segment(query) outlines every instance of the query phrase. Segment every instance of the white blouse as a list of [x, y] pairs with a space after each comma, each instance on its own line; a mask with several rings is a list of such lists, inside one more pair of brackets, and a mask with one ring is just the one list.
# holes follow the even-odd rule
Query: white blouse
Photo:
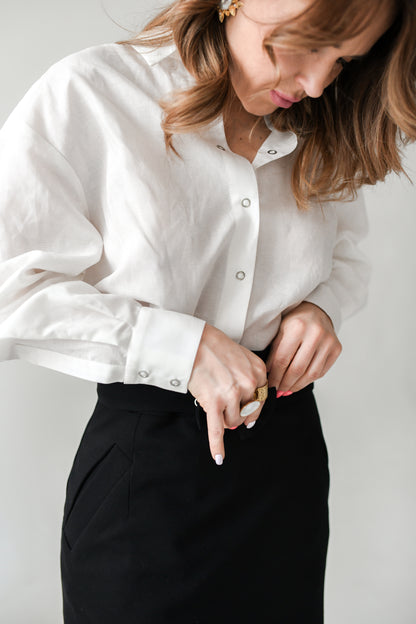
[[252, 163], [228, 149], [222, 119], [197, 133], [176, 135], [173, 142], [182, 158], [165, 151], [159, 99], [193, 83], [174, 45], [155, 50], [111, 43], [88, 48], [56, 63], [33, 85], [0, 130], [0, 360], [21, 359], [95, 382], [143, 383], [185, 393], [205, 322], [212, 324], [249, 349], [262, 350], [275, 337], [283, 314], [306, 299], [327, 311], [337, 331], [342, 319], [357, 311], [366, 301], [369, 266], [356, 245], [368, 230], [361, 192], [356, 202], [316, 205], [307, 212], [298, 211], [289, 184], [297, 146], [297, 136], [272, 129]]

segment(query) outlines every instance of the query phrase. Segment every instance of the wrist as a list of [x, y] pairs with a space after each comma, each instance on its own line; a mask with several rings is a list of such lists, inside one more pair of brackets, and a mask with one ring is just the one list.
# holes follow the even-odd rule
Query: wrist
[[312, 316], [320, 318], [330, 322], [332, 329], [334, 326], [331, 318], [325, 310], [316, 304], [308, 301], [303, 301], [295, 307], [291, 309], [287, 312], [282, 314], [282, 319], [288, 316], [293, 315], [297, 315], [303, 313], [311, 314]]

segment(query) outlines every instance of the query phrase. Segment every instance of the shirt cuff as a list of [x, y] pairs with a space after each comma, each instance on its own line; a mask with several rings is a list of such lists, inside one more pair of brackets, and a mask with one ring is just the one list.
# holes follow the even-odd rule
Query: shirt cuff
[[182, 393], [187, 393], [187, 387], [202, 334], [205, 325], [205, 321], [191, 315], [181, 313], [158, 308], [141, 307], [138, 316], [137, 324], [134, 328], [127, 354], [124, 384], [136, 384], [143, 383]]
[[338, 333], [341, 325], [342, 318], [339, 304], [330, 287], [325, 284], [320, 284], [313, 292], [304, 299], [304, 301], [312, 303], [319, 307], [328, 315], [332, 322], [335, 332]]

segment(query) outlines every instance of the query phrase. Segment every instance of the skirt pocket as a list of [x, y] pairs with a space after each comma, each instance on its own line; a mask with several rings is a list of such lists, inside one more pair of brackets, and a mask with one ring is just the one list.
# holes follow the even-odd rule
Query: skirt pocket
[[[76, 542], [92, 520], [99, 512], [106, 499], [122, 480], [126, 472], [130, 469], [132, 462], [120, 447], [115, 442], [94, 464], [88, 468], [75, 495], [71, 506], [63, 525], [63, 532], [69, 548], [73, 548]], [[75, 476], [74, 472], [82, 468], [75, 465], [69, 479]]]

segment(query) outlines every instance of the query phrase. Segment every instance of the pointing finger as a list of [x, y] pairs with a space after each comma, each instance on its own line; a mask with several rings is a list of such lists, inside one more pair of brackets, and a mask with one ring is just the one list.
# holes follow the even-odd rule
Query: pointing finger
[[209, 444], [212, 457], [217, 465], [221, 465], [225, 457], [224, 436], [224, 423], [223, 414], [216, 409], [207, 411], [207, 424]]

